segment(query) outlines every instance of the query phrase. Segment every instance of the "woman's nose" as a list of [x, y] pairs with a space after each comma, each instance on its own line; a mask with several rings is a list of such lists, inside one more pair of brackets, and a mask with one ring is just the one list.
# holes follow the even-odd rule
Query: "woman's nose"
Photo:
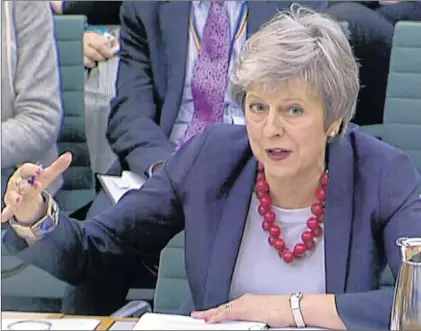
[[268, 113], [263, 130], [264, 135], [269, 138], [275, 136], [282, 136], [284, 133], [284, 125], [281, 114], [279, 114], [279, 112], [275, 110], [270, 110]]

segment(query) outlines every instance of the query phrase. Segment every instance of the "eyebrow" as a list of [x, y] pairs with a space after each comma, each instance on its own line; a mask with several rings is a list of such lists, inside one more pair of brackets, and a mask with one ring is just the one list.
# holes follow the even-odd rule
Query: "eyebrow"
[[[305, 101], [305, 100], [299, 97], [289, 97], [291, 98], [286, 98], [282, 100], [285, 101], [301, 101], [301, 102]], [[258, 96], [253, 94], [248, 94], [247, 97], [249, 98], [253, 98], [261, 100], [264, 100], [264, 98]]]

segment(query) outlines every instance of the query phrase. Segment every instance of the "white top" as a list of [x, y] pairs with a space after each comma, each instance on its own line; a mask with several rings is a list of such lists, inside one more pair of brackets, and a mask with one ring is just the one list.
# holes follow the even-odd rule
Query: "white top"
[[[312, 250], [307, 252], [304, 258], [296, 259], [290, 264], [285, 263], [279, 256], [277, 251], [268, 244], [268, 233], [262, 229], [262, 217], [257, 211], [259, 203], [258, 198], [253, 194], [242, 240], [232, 280], [229, 296], [230, 301], [246, 293], [268, 295], [289, 295], [295, 292], [312, 293], [325, 293], [325, 276], [324, 237], [316, 239], [316, 245]], [[292, 251], [295, 244], [301, 241], [301, 233], [307, 229], [306, 222], [312, 215], [310, 207], [293, 210], [288, 210], [272, 207], [277, 216], [276, 221], [280, 226], [282, 231], [282, 237], [285, 241], [288, 248]]]

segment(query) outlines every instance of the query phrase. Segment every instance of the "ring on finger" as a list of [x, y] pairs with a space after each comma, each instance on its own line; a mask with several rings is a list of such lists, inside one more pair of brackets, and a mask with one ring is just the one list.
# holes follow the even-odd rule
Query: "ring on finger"
[[15, 183], [17, 191], [19, 195], [22, 195], [23, 191], [23, 186], [22, 188], [23, 181], [22, 177], [19, 177], [16, 181], [16, 183]]

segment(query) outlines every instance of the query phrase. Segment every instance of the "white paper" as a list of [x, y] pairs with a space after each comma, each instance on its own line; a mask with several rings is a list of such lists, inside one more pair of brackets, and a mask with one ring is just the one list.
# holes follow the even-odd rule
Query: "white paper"
[[64, 330], [83, 331], [95, 330], [99, 324], [101, 320], [93, 319], [76, 319], [71, 318], [53, 319], [40, 319], [36, 318], [32, 319], [16, 319], [2, 318], [2, 326], [1, 330]]
[[137, 322], [125, 321], [117, 321], [113, 323], [113, 325], [107, 330], [113, 330], [111, 331], [119, 330], [123, 331], [133, 330]]
[[149, 313], [145, 313], [140, 319], [133, 330], [266, 330], [266, 325], [262, 323], [252, 322], [233, 321], [214, 324], [207, 324], [204, 320], [192, 318], [188, 316]]
[[246, 124], [245, 117], [236, 116], [232, 116], [232, 121], [234, 125], [244, 125]]
[[136, 189], [140, 189], [146, 180], [146, 178], [138, 175], [130, 171], [123, 171], [121, 176], [103, 175], [99, 174], [98, 177], [104, 190], [114, 204], [118, 202], [122, 197], [126, 193], [131, 190]]

